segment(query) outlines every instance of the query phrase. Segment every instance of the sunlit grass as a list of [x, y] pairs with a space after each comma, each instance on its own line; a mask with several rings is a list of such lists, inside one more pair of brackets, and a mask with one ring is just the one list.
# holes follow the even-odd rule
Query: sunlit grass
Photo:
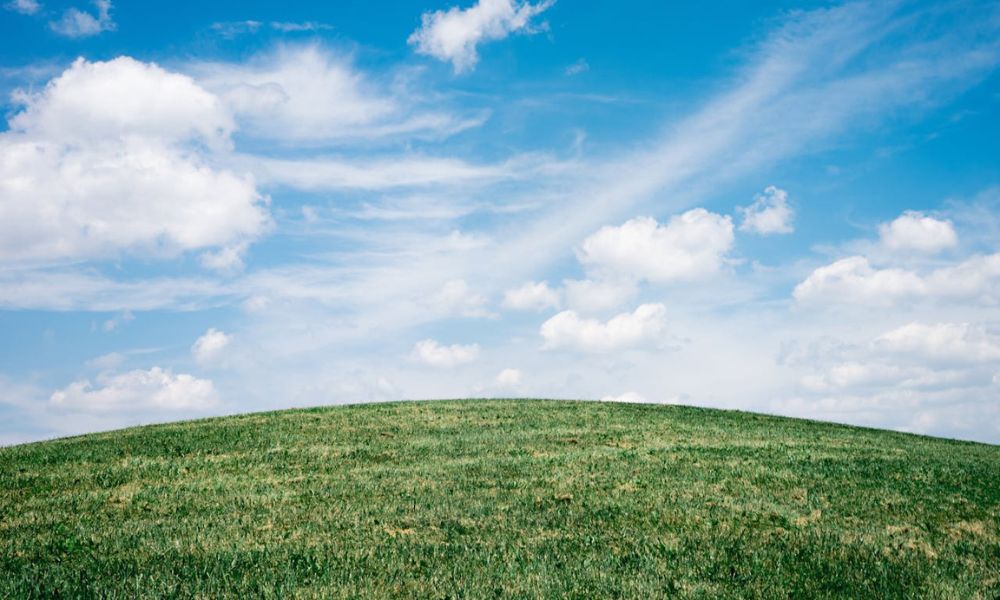
[[1000, 447], [748, 414], [687, 408], [578, 402], [471, 400], [370, 405], [278, 412], [131, 429], [0, 450], [0, 597], [441, 597], [875, 597], [1000, 598]]

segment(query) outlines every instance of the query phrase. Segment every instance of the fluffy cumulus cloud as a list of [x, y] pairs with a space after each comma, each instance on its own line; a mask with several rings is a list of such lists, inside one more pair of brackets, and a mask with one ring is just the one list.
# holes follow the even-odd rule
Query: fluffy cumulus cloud
[[[67, 9], [58, 21], [50, 22], [50, 28], [57, 34], [72, 38], [90, 37], [106, 31], [112, 31], [117, 27], [111, 16], [112, 2], [108, 0], [94, 0], [93, 4], [97, 14], [83, 11], [75, 7]], [[29, 2], [23, 2], [19, 0], [16, 4], [34, 4], [37, 8], [37, 3]]]
[[255, 56], [245, 63], [200, 63], [189, 66], [201, 86], [217, 94], [238, 119], [242, 134], [285, 143], [312, 144], [361, 139], [368, 141], [382, 137], [409, 134], [445, 135], [479, 123], [474, 119], [460, 119], [446, 113], [431, 111], [418, 111], [401, 100], [400, 95], [388, 93], [354, 69], [348, 57], [331, 52], [317, 45], [281, 46], [276, 51]]
[[455, 7], [423, 14], [421, 27], [410, 36], [408, 41], [419, 53], [452, 63], [455, 73], [471, 70], [479, 60], [477, 46], [484, 42], [503, 39], [512, 33], [532, 31], [532, 19], [553, 5], [555, 0], [546, 0], [533, 4], [519, 0], [479, 0], [476, 4], [466, 9]]
[[213, 146], [226, 145], [234, 126], [233, 120], [216, 96], [202, 88], [189, 77], [168, 71], [154, 64], [140, 62], [128, 57], [121, 57], [107, 62], [94, 62], [78, 59], [67, 69], [36, 94], [17, 92], [14, 97], [24, 108], [10, 119], [10, 129], [35, 139], [53, 139], [76, 144], [118, 140], [135, 137], [175, 142], [193, 138]]
[[604, 226], [585, 240], [578, 252], [578, 259], [586, 268], [602, 277], [624, 277], [655, 282], [663, 282], [703, 278], [718, 271], [733, 242], [733, 225], [730, 217], [714, 214], [700, 207], [675, 216], [662, 225], [650, 217], [641, 217], [629, 220], [620, 226]]
[[416, 343], [411, 353], [411, 359], [424, 365], [442, 368], [450, 368], [474, 362], [479, 358], [480, 348], [478, 344], [464, 345], [457, 344], [445, 346], [432, 339], [426, 339]]
[[[153, 256], [172, 256], [188, 250], [241, 249], [267, 229], [271, 219], [251, 177], [212, 167], [212, 152], [226, 149], [234, 123], [218, 99], [188, 77], [122, 56], [107, 62], [90, 62], [80, 59], [37, 94], [17, 93], [14, 98], [24, 107], [9, 120], [10, 129], [0, 135], [0, 260], [40, 260], [112, 257], [126, 250]], [[241, 260], [237, 250], [215, 263], [225, 267]]]
[[792, 220], [793, 216], [793, 209], [789, 206], [787, 192], [774, 186], [768, 186], [763, 193], [756, 197], [754, 203], [747, 207], [742, 207], [737, 210], [742, 215], [742, 221], [739, 227], [740, 230], [761, 235], [784, 234], [793, 232]]
[[936, 219], [915, 211], [908, 211], [891, 222], [880, 224], [879, 231], [881, 244], [890, 251], [905, 252], [915, 252], [931, 254], [954, 247], [959, 243], [952, 221]]
[[53, 406], [71, 411], [102, 413], [110, 412], [173, 411], [199, 410], [213, 408], [219, 401], [218, 394], [211, 380], [199, 379], [187, 374], [174, 374], [159, 367], [154, 367], [148, 370], [136, 370], [119, 374], [101, 373], [94, 384], [89, 380], [77, 381], [51, 395], [50, 402]]
[[569, 310], [558, 313], [543, 323], [540, 330], [545, 349], [567, 349], [593, 353], [611, 352], [646, 345], [663, 343], [666, 332], [666, 310], [663, 304], [643, 304], [630, 313], [622, 313], [605, 322], [595, 319], [581, 317], [576, 311]]
[[890, 303], [900, 298], [924, 293], [925, 283], [922, 278], [913, 272], [901, 269], [875, 269], [866, 257], [860, 256], [852, 256], [816, 269], [802, 282], [795, 287], [793, 294], [796, 300], [804, 302], [824, 300], [847, 303], [857, 302], [872, 303]]
[[956, 264], [924, 272], [894, 267], [876, 268], [863, 256], [848, 257], [816, 269], [803, 281], [795, 287], [793, 294], [797, 301], [808, 303], [833, 303], [890, 306], [903, 301], [919, 299], [947, 299], [993, 305], [1000, 302], [1000, 254], [970, 257]]
[[548, 282], [542, 282], [528, 282], [518, 288], [507, 290], [504, 295], [503, 306], [510, 309], [519, 310], [530, 310], [539, 311], [551, 308], [558, 309], [561, 304], [559, 292], [549, 287]]
[[224, 332], [211, 327], [201, 336], [195, 342], [191, 348], [192, 355], [201, 365], [208, 365], [216, 363], [221, 359], [224, 351], [230, 344], [232, 337]]

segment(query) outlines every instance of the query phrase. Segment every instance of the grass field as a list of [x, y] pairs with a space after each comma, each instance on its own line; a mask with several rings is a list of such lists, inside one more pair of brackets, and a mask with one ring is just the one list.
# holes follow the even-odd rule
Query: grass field
[[728, 598], [761, 597], [1000, 598], [1000, 447], [748, 414], [681, 407], [580, 402], [471, 400], [381, 404], [276, 412], [147, 427], [0, 449], [0, 597], [421, 597], [448, 598], [653, 597]]

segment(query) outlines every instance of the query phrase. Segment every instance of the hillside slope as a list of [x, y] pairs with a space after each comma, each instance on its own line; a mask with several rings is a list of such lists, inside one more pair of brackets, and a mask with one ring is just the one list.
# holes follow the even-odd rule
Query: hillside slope
[[148, 427], [0, 449], [0, 597], [62, 596], [397, 597], [885, 597], [1000, 598], [1000, 447], [741, 413], [678, 407], [579, 402], [470, 400], [381, 404], [277, 412]]

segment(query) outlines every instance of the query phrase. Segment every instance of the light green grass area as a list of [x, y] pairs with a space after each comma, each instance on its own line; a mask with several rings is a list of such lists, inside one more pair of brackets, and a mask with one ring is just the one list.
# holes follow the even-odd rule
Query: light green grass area
[[147, 427], [0, 449], [0, 597], [158, 597], [705, 598], [1000, 598], [1000, 447], [735, 412], [678, 407], [581, 402], [468, 400], [381, 404], [276, 412]]

